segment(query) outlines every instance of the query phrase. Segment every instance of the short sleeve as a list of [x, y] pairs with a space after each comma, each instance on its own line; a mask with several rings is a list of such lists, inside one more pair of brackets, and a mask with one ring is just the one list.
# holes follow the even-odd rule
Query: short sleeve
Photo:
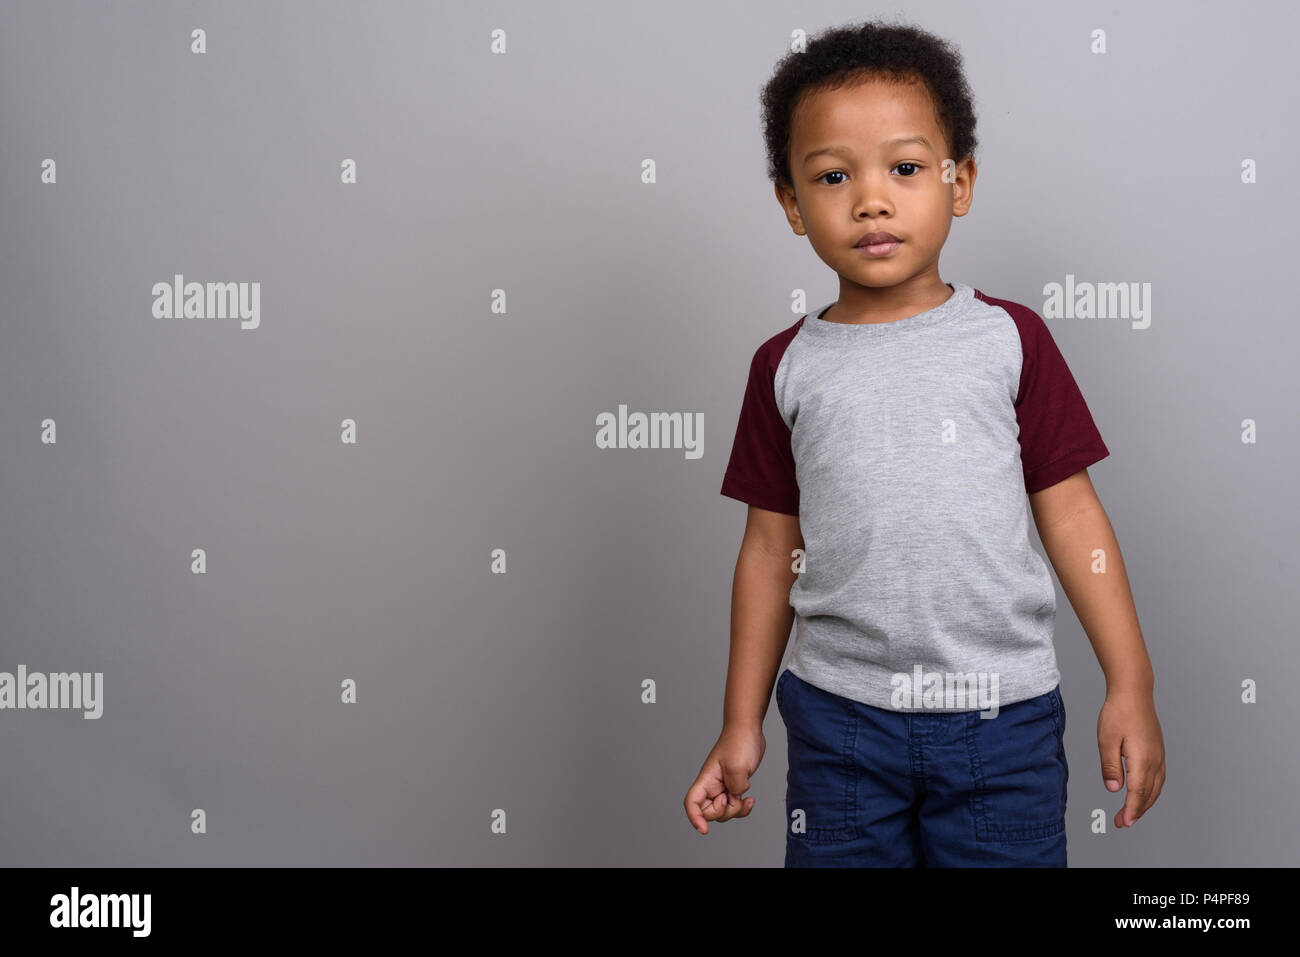
[[780, 415], [775, 394], [775, 374], [785, 347], [797, 329], [797, 325], [760, 346], [753, 357], [729, 461], [724, 476], [721, 494], [770, 511], [799, 515], [799, 490], [797, 485], [790, 430]]
[[1052, 486], [1109, 455], [1075, 379], [1042, 318], [1029, 307], [1019, 306], [1013, 314], [1020, 329], [1023, 356], [1020, 389], [1015, 403], [1026, 491], [1030, 494]]

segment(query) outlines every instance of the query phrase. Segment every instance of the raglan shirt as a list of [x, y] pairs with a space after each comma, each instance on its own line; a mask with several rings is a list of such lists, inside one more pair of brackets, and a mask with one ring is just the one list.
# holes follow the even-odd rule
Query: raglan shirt
[[1029, 494], [1049, 487], [1109, 455], [1071, 372], [1041, 317], [1027, 306], [990, 297], [962, 283], [950, 283], [953, 295], [933, 309], [894, 322], [849, 324], [825, 320], [826, 306], [765, 341], [754, 354], [721, 494], [755, 506], [798, 516], [804, 543], [803, 567], [789, 592], [797, 629], [787, 669], [814, 686], [864, 704], [894, 710], [921, 710], [895, 698], [896, 676], [938, 675], [997, 675], [999, 707], [1053, 690], [1060, 680], [1053, 644], [1057, 595], [1046, 563], [1029, 541]]

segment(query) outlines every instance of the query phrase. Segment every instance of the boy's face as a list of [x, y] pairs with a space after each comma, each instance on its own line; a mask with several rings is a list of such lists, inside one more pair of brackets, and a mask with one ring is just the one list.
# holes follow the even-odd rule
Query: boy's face
[[[936, 119], [928, 91], [918, 83], [903, 85], [872, 80], [811, 95], [798, 107], [792, 124], [790, 158], [794, 190], [777, 185], [777, 195], [796, 234], [807, 235], [816, 253], [841, 277], [841, 299], [851, 301], [874, 296], [869, 291], [905, 286], [905, 291], [923, 296], [941, 286], [937, 262], [954, 216], [964, 215], [969, 208], [977, 168], [970, 159], [954, 168], [945, 183], [943, 161], [948, 158], [948, 145]], [[890, 233], [901, 242], [865, 249], [860, 242], [872, 232]], [[927, 142], [897, 142], [919, 136]], [[829, 147], [837, 152], [818, 152]]]

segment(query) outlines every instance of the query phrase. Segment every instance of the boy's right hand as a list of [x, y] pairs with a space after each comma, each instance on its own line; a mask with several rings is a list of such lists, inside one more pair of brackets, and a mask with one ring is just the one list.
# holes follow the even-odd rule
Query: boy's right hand
[[692, 825], [703, 834], [708, 834], [708, 821], [724, 821], [749, 815], [756, 799], [741, 797], [750, 786], [749, 778], [756, 771], [765, 751], [765, 739], [759, 724], [741, 727], [725, 727], [685, 798], [684, 805]]

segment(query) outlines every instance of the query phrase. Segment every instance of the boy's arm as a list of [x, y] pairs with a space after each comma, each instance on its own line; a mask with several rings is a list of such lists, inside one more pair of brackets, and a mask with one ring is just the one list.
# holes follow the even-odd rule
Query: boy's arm
[[1153, 692], [1154, 675], [1142, 636], [1122, 556], [1109, 520], [1085, 469], [1048, 488], [1029, 495], [1030, 504], [1042, 543], [1066, 594], [1089, 639], [1106, 678], [1108, 693], [1127, 691]]
[[1106, 678], [1107, 694], [1098, 721], [1098, 741], [1103, 779], [1113, 792], [1127, 784], [1127, 798], [1114, 820], [1119, 827], [1131, 826], [1158, 798], [1166, 776], [1163, 739], [1154, 704], [1154, 674], [1142, 636], [1126, 572], [1113, 530], [1085, 469], [1048, 488], [1030, 494], [1029, 499], [1041, 539], [1059, 579], [1093, 647]]
[[794, 612], [789, 603], [789, 593], [796, 579], [794, 549], [804, 547], [797, 517], [751, 506], [748, 510], [747, 525], [735, 571], [732, 596], [731, 641], [724, 705], [724, 726], [762, 726], [794, 618]]

